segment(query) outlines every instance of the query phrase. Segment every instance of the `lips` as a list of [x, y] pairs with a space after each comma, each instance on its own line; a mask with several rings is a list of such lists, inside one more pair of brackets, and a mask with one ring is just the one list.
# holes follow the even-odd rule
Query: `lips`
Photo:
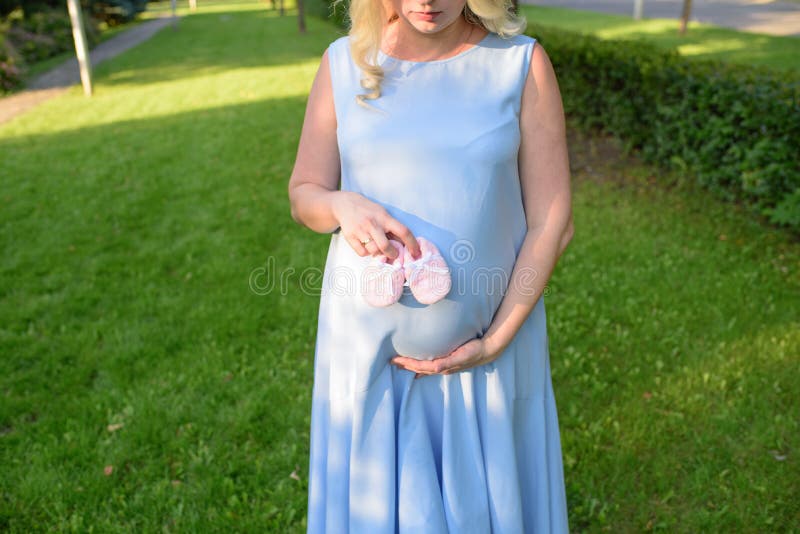
[[436, 11], [431, 11], [429, 12], [415, 12], [416, 15], [424, 20], [432, 20], [442, 12]]

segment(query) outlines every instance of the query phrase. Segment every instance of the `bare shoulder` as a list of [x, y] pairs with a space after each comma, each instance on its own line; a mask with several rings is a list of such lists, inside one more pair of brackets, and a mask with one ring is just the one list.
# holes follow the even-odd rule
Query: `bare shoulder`
[[338, 56], [343, 53], [349, 53], [349, 36], [346, 35], [337, 39], [329, 44], [323, 53], [320, 60], [320, 64], [311, 90], [312, 96], [321, 93], [325, 96], [326, 100], [333, 100], [333, 91], [332, 87], [335, 73], [331, 71], [335, 68]]
[[329, 44], [322, 56], [323, 61], [331, 62], [331, 55], [335, 57], [343, 53], [349, 53], [349, 35], [345, 35], [336, 39]]
[[325, 49], [321, 57], [320, 62], [319, 68], [318, 72], [328, 78], [330, 78], [331, 64], [332, 59], [331, 56], [336, 53], [332, 51], [337, 45], [337, 41], [334, 41]]
[[308, 104], [308, 111], [314, 113], [321, 113], [330, 118], [333, 114], [333, 84], [331, 72], [331, 51], [330, 46], [323, 52], [318, 69], [310, 90]]
[[346, 45], [347, 36], [345, 36], [337, 39], [329, 44], [324, 51], [321, 57], [320, 64], [318, 71], [318, 76], [322, 75], [330, 80], [331, 74], [331, 62], [333, 61], [332, 56], [338, 53], [339, 48]]
[[549, 121], [554, 122], [563, 121], [563, 106], [556, 74], [550, 58], [545, 49], [538, 40], [534, 43], [522, 97], [521, 114], [531, 120], [535, 116], [537, 122]]
[[324, 51], [320, 60], [320, 63], [318, 71], [320, 73], [317, 75], [323, 75], [328, 78], [330, 78], [330, 46]]
[[529, 107], [547, 103], [548, 102], [553, 103], [553, 98], [561, 102], [561, 96], [558, 87], [558, 82], [555, 71], [546, 50], [537, 40], [533, 45], [533, 50], [530, 63], [528, 67], [528, 72], [522, 97], [523, 107]]

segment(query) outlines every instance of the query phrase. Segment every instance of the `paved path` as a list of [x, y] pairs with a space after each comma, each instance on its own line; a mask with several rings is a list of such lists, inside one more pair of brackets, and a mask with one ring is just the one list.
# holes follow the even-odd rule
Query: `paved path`
[[[693, 0], [692, 5], [692, 14], [689, 20], [746, 31], [776, 35], [800, 37], [800, 3], [763, 0]], [[526, 4], [571, 8], [632, 16], [633, 12], [634, 0], [520, 0]], [[682, 10], [683, 0], [643, 0], [643, 18], [668, 18], [679, 19]]]
[[[70, 86], [81, 83], [77, 58], [73, 58], [30, 81], [27, 85], [28, 89], [0, 99], [0, 123], [5, 122], [37, 105], [47, 99], [57, 96], [67, 90]], [[143, 22], [96, 46], [90, 53], [91, 64], [95, 66], [105, 60], [116, 56], [150, 38], [157, 32], [170, 24], [172, 20], [171, 15]]]

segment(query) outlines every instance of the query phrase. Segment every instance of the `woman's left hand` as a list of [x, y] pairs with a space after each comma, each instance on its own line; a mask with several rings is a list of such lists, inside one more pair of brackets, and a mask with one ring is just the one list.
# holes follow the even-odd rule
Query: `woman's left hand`
[[391, 362], [399, 367], [416, 373], [415, 378], [423, 375], [438, 374], [451, 374], [494, 361], [501, 354], [491, 349], [488, 339], [482, 338], [474, 338], [455, 349], [448, 355], [430, 360], [420, 360], [399, 355], [392, 358]]

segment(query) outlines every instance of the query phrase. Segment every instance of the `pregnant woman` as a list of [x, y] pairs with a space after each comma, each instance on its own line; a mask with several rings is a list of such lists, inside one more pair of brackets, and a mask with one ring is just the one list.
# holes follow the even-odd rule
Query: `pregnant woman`
[[[315, 353], [308, 505], [308, 533], [543, 533], [568, 531], [558, 418], [551, 382], [543, 291], [555, 265], [573, 235], [570, 182], [562, 102], [552, 65], [538, 41], [521, 33], [525, 21], [514, 16], [505, 0], [350, 0], [351, 32], [333, 42], [325, 52], [310, 93], [289, 191], [293, 220], [314, 231], [331, 234], [322, 286]], [[387, 279], [386, 290], [399, 293], [379, 306], [370, 297], [365, 273], [380, 264], [394, 274], [405, 264], [450, 280], [445, 294], [427, 300], [406, 274]]]

